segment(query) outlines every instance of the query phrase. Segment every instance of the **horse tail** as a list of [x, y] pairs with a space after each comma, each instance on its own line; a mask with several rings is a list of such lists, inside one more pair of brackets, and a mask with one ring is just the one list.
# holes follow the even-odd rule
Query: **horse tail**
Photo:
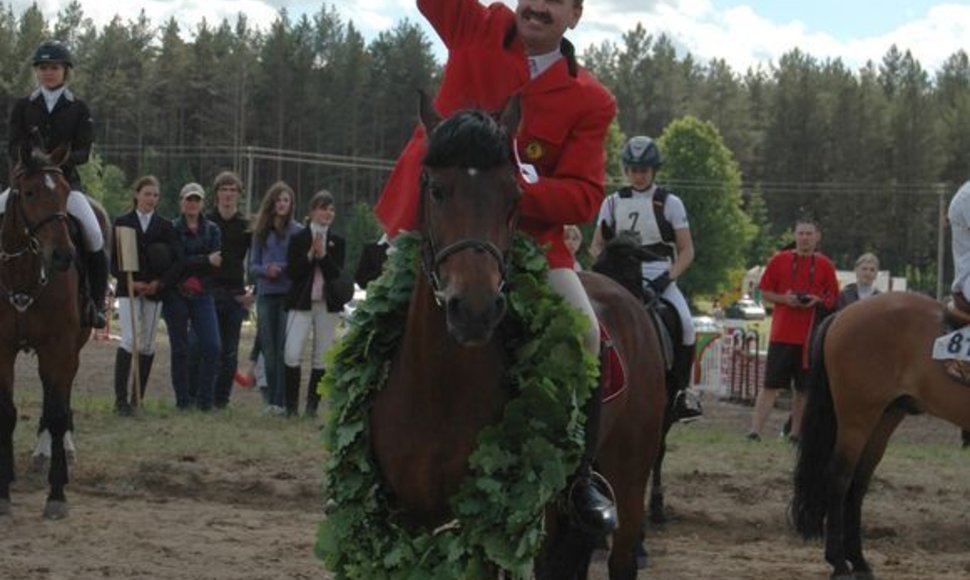
[[831, 390], [825, 365], [824, 342], [831, 323], [836, 317], [831, 315], [819, 326], [811, 345], [811, 366], [809, 372], [808, 396], [804, 412], [794, 475], [794, 491], [790, 513], [793, 526], [806, 539], [823, 536], [825, 515], [827, 510], [827, 485], [828, 467], [833, 455], [836, 438], [837, 426]]

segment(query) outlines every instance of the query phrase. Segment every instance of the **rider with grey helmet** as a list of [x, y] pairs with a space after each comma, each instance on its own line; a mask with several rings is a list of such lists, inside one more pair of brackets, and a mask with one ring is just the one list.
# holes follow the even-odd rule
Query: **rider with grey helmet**
[[[86, 195], [81, 190], [81, 181], [77, 167], [88, 161], [94, 138], [93, 121], [88, 106], [67, 87], [74, 61], [68, 48], [57, 41], [44, 41], [35, 50], [32, 61], [38, 86], [31, 94], [16, 101], [11, 112], [8, 155], [12, 166], [37, 143], [49, 152], [63, 145], [70, 148], [69, 157], [61, 168], [71, 188], [67, 203], [67, 210], [81, 225], [87, 270], [88, 287], [93, 307], [84, 319], [95, 328], [105, 327], [104, 301], [107, 284], [108, 265], [104, 247], [104, 239], [95, 214]], [[0, 213], [5, 209], [7, 192], [0, 194]]]
[[694, 259], [694, 248], [685, 207], [681, 199], [655, 182], [657, 172], [664, 162], [657, 143], [648, 136], [634, 136], [624, 144], [621, 155], [624, 172], [628, 184], [606, 198], [601, 207], [590, 251], [597, 256], [604, 246], [602, 226], [606, 224], [616, 231], [631, 231], [637, 234], [642, 245], [662, 259], [642, 263], [642, 268], [645, 290], [662, 298], [674, 306], [681, 320], [682, 342], [674, 347], [674, 359], [672, 371], [674, 392], [669, 393], [674, 420], [685, 421], [694, 420], [702, 415], [701, 403], [690, 390], [690, 373], [696, 349], [696, 340], [690, 311], [686, 300], [675, 282], [687, 269]]

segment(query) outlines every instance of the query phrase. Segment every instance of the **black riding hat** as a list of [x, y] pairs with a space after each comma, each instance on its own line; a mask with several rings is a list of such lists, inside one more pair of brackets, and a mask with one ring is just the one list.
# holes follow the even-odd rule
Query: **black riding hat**
[[623, 148], [621, 157], [624, 167], [639, 167], [637, 168], [650, 167], [656, 168], [663, 165], [663, 160], [659, 149], [655, 141], [649, 137], [643, 136], [635, 136], [628, 140]]
[[59, 42], [55, 41], [44, 41], [39, 45], [35, 51], [33, 59], [33, 66], [37, 66], [46, 63], [58, 63], [63, 64], [68, 68], [73, 67], [73, 58], [71, 53], [68, 48]]

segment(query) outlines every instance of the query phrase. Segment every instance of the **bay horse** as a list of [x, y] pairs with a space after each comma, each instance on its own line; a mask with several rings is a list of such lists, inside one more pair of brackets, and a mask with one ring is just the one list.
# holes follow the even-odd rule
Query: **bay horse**
[[[426, 244], [425, 276], [418, 275], [409, 304], [402, 342], [391, 363], [387, 383], [374, 399], [370, 423], [372, 450], [382, 476], [400, 512], [419, 529], [435, 530], [454, 518], [448, 503], [468, 475], [468, 458], [476, 449], [479, 434], [501, 418], [504, 406], [515, 396], [504, 371], [510, 366], [501, 326], [507, 307], [505, 294], [506, 260], [514, 235], [521, 189], [515, 180], [511, 137], [519, 127], [520, 113], [518, 97], [512, 98], [498, 121], [479, 111], [463, 111], [443, 120], [422, 93], [420, 117], [429, 137], [421, 188], [421, 232]], [[609, 564], [610, 579], [625, 580], [636, 578], [645, 486], [658, 449], [666, 400], [658, 338], [639, 303], [620, 286], [606, 277], [590, 273], [580, 278], [626, 366], [630, 386], [602, 408], [597, 465], [614, 489], [620, 525], [613, 535]], [[574, 580], [585, 578], [596, 540], [573, 543], [578, 534], [556, 507], [546, 508], [547, 534], [535, 570], [537, 579]]]
[[[12, 171], [12, 184], [0, 228], [0, 516], [11, 514], [10, 485], [15, 480], [13, 434], [17, 421], [17, 410], [13, 401], [14, 365], [18, 352], [32, 350], [36, 353], [43, 390], [43, 408], [39, 431], [41, 438], [38, 454], [48, 445], [50, 460], [48, 478], [50, 488], [43, 514], [46, 519], [61, 519], [69, 514], [64, 488], [68, 481], [68, 461], [65, 442], [72, 428], [70, 397], [72, 385], [79, 365], [79, 352], [90, 336], [91, 328], [82, 326], [79, 287], [78, 255], [71, 234], [71, 221], [65, 209], [70, 188], [60, 167], [69, 157], [69, 148], [61, 147], [48, 154], [38, 147], [23, 150]], [[92, 204], [98, 212], [103, 232], [107, 235], [103, 210]]]
[[941, 361], [931, 359], [935, 339], [942, 335], [946, 326], [944, 307], [936, 301], [916, 293], [885, 293], [853, 304], [822, 322], [813, 344], [811, 377], [795, 471], [791, 519], [797, 531], [806, 538], [825, 536], [824, 558], [833, 568], [832, 579], [859, 580], [875, 578], [863, 555], [861, 509], [870, 480], [886, 449], [889, 438], [906, 415], [928, 413], [966, 429], [970, 428], [970, 387], [949, 377]]
[[668, 360], [666, 378], [668, 404], [665, 410], [661, 442], [658, 455], [652, 470], [649, 500], [649, 518], [652, 523], [662, 524], [667, 521], [663, 480], [663, 464], [667, 449], [666, 440], [673, 423], [673, 398], [679, 386], [672, 370], [673, 346], [681, 341], [682, 331], [680, 318], [674, 306], [646, 287], [642, 269], [643, 262], [661, 261], [665, 259], [641, 245], [639, 235], [634, 232], [616, 231], [605, 221], [600, 226], [602, 237], [606, 243], [593, 266], [593, 270], [618, 282], [640, 301], [650, 314], [659, 331], [666, 334], [664, 353]]

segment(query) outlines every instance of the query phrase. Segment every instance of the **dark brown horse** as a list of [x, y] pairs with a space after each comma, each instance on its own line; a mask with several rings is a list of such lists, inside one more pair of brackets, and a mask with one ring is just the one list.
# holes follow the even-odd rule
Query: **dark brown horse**
[[64, 518], [68, 512], [64, 488], [68, 481], [68, 464], [65, 444], [72, 426], [70, 394], [79, 363], [79, 351], [90, 335], [90, 328], [82, 328], [76, 250], [70, 234], [71, 224], [65, 209], [70, 187], [59, 167], [69, 156], [69, 150], [59, 149], [48, 155], [37, 147], [22, 154], [12, 173], [12, 184], [0, 230], [0, 515], [10, 514], [10, 485], [14, 478], [13, 434], [17, 420], [17, 411], [13, 402], [14, 363], [19, 351], [33, 350], [36, 354], [43, 393], [40, 448], [50, 447], [49, 493], [43, 515], [50, 520]]
[[792, 517], [796, 529], [807, 538], [825, 535], [825, 558], [834, 570], [832, 578], [862, 580], [874, 577], [863, 555], [861, 531], [861, 510], [867, 487], [893, 432], [907, 414], [930, 413], [965, 429], [970, 428], [970, 388], [950, 378], [941, 362], [931, 359], [935, 339], [944, 333], [944, 308], [937, 302], [919, 294], [887, 293], [854, 304], [822, 323], [813, 345], [812, 378], [795, 472]]
[[664, 353], [668, 364], [666, 378], [668, 405], [665, 411], [660, 450], [652, 470], [649, 503], [649, 516], [652, 523], [662, 524], [667, 521], [663, 480], [663, 464], [667, 450], [666, 438], [674, 423], [672, 405], [675, 394], [679, 386], [671, 367], [673, 359], [673, 345], [681, 342], [682, 333], [680, 317], [674, 306], [645, 286], [642, 266], [644, 262], [662, 261], [663, 258], [643, 247], [638, 234], [626, 231], [616, 232], [604, 221], [600, 226], [605, 245], [592, 269], [618, 282], [639, 300], [645, 307], [661, 333], [665, 343]]
[[[506, 256], [512, 243], [521, 191], [514, 177], [509, 137], [519, 125], [518, 99], [513, 99], [499, 123], [478, 112], [463, 112], [443, 121], [423, 98], [422, 121], [430, 135], [422, 188], [422, 233], [427, 245], [424, 276], [419, 276], [411, 298], [403, 341], [392, 363], [387, 385], [375, 398], [371, 420], [373, 450], [383, 476], [398, 505], [411, 523], [432, 530], [452, 519], [449, 501], [468, 475], [468, 457], [476, 449], [479, 432], [498, 421], [513, 393], [506, 383], [507, 353], [499, 327], [506, 310]], [[604, 406], [597, 463], [616, 493], [621, 527], [614, 533], [609, 564], [612, 579], [636, 578], [635, 550], [640, 541], [644, 491], [659, 444], [665, 400], [662, 362], [657, 337], [640, 304], [621, 287], [603, 276], [588, 274], [581, 279], [627, 366], [630, 387]], [[592, 546], [585, 546], [563, 570], [555, 567], [564, 561], [555, 552], [570, 526], [550, 507], [546, 556], [536, 565], [537, 578], [585, 579]]]

